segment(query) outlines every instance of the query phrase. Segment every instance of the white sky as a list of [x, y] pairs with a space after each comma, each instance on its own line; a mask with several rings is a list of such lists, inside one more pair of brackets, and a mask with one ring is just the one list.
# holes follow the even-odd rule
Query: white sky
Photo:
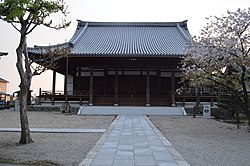
[[[32, 32], [28, 37], [28, 46], [39, 45], [45, 45], [62, 43], [69, 40], [72, 36], [75, 30], [77, 23], [77, 19], [85, 21], [104, 21], [117, 22], [115, 21], [123, 22], [172, 22], [188, 20], [188, 27], [191, 35], [198, 35], [200, 30], [206, 23], [205, 17], [212, 16], [221, 16], [226, 13], [227, 10], [234, 11], [239, 8], [246, 8], [250, 7], [250, 0], [65, 0], [68, 6], [69, 14], [67, 19], [72, 21], [72, 22], [69, 28], [57, 31], [43, 27], [39, 27]], [[9, 52], [9, 55], [0, 59], [0, 77], [9, 81], [8, 88], [9, 93], [19, 90], [18, 86], [20, 82], [19, 76], [15, 65], [16, 61], [16, 57], [15, 50], [17, 46], [19, 38], [18, 33], [12, 26], [0, 20], [0, 52]], [[52, 79], [51, 72], [47, 71], [41, 75], [33, 77], [32, 85], [31, 89], [38, 95], [38, 91], [40, 87], [45, 90], [51, 90], [52, 84]], [[63, 90], [63, 77], [57, 75], [57, 90]]]

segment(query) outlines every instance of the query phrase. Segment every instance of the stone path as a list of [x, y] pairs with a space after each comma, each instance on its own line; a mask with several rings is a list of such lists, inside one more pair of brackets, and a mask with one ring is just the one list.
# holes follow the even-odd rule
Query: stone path
[[101, 138], [102, 142], [98, 142], [96, 147], [94, 147], [80, 165], [81, 166], [143, 166], [190, 166], [177, 151], [173, 147], [169, 142], [156, 128], [147, 118], [146, 116], [140, 115], [119, 115], [117, 119], [113, 122], [110, 129], [108, 129], [108, 134], [104, 135], [105, 138]]

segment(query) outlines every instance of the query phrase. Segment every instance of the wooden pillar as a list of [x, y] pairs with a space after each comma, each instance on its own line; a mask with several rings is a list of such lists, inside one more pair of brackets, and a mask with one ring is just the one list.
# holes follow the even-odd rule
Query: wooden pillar
[[54, 105], [55, 89], [56, 85], [56, 71], [53, 71], [53, 75], [52, 86], [52, 105]]
[[116, 68], [115, 73], [115, 99], [114, 106], [118, 106], [118, 89], [119, 91], [118, 86], [118, 68]]
[[161, 89], [161, 70], [159, 70], [157, 71], [158, 83], [158, 95], [160, 98], [162, 90]]
[[77, 73], [78, 71], [77, 76], [78, 74], [77, 81], [77, 90], [80, 91], [81, 77], [81, 66], [78, 66], [78, 68]]
[[182, 107], [186, 106], [185, 105], [185, 97], [183, 97], [182, 102]]
[[106, 69], [104, 69], [104, 95], [106, 98], [107, 94], [107, 84], [108, 70]]
[[212, 97], [211, 100], [211, 106], [214, 106], [214, 101]]
[[[39, 89], [39, 94], [40, 98], [42, 94], [42, 89], [40, 87]], [[13, 96], [14, 96], [14, 95], [13, 94]]]
[[146, 106], [150, 106], [150, 75], [149, 70], [147, 70], [146, 79]]
[[68, 104], [68, 92], [67, 88], [68, 84], [68, 67], [69, 69], [68, 65], [69, 61], [68, 59], [68, 55], [66, 58], [66, 71], [64, 83], [64, 89], [65, 103]]
[[175, 97], [175, 70], [176, 69], [172, 68], [171, 77], [171, 106], [176, 106]]
[[90, 77], [89, 82], [90, 80], [89, 85], [89, 105], [92, 106], [93, 104], [93, 66], [91, 66], [90, 75]]

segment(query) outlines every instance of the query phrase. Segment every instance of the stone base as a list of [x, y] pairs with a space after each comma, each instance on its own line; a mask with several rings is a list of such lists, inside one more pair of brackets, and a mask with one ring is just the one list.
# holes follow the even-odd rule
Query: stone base
[[71, 113], [71, 107], [69, 103], [63, 103], [60, 107], [60, 111], [63, 113]]
[[[33, 106], [28, 106], [28, 111], [32, 111], [47, 112], [60, 112], [63, 111], [59, 108], [62, 106], [56, 105], [58, 106], [53, 105], [55, 106], [50, 105], [46, 106], [40, 105], [31, 105]], [[71, 106], [70, 110], [72, 114], [76, 114], [79, 109], [80, 106]]]

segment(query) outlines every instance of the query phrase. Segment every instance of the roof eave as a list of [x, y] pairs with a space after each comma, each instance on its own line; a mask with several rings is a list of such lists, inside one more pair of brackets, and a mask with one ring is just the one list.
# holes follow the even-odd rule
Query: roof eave
[[10, 82], [4, 79], [0, 78], [0, 82], [4, 83], [8, 83]]
[[0, 52], [0, 56], [5, 56], [9, 54], [6, 52]]
[[123, 57], [129, 57], [146, 58], [159, 58], [157, 57], [166, 58], [180, 58], [184, 56], [184, 54], [146, 54], [148, 55], [142, 54], [78, 54], [74, 53], [76, 54], [72, 54], [68, 57], [109, 57], [113, 58], [120, 57], [118, 58]]
[[186, 20], [178, 22], [97, 22], [87, 21], [77, 20], [78, 22], [78, 26], [86, 26], [84, 25], [88, 24], [88, 26], [171, 26], [176, 27], [177, 23], [178, 24], [182, 27], [186, 28], [187, 30], [187, 21], [189, 20]]

